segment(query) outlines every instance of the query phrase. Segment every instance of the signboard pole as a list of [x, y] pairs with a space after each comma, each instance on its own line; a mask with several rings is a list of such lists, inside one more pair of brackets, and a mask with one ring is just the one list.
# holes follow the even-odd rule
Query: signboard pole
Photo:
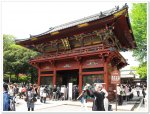
[[116, 86], [116, 112], [117, 110], [117, 103], [118, 99], [117, 94], [117, 83]]
[[117, 102], [118, 104], [117, 100], [118, 102], [117, 91], [117, 84], [120, 84], [120, 74], [118, 70], [114, 70], [111, 74], [111, 84], [115, 84], [116, 88], [115, 92], [116, 100], [116, 112], [117, 110]]

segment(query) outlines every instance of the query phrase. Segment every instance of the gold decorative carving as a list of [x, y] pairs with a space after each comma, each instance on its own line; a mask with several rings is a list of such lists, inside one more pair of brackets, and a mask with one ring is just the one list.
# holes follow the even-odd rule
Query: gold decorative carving
[[122, 10], [114, 14], [114, 16], [115, 18], [120, 16], [121, 15], [125, 12], [126, 12], [126, 9]]
[[78, 28], [85, 27], [89, 25], [88, 23], [82, 23], [84, 24], [80, 24], [79, 23]]

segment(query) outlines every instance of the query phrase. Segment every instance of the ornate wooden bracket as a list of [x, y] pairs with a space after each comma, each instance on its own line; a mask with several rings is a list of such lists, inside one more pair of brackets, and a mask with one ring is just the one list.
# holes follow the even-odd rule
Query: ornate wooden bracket
[[50, 60], [48, 61], [51, 65], [55, 65], [55, 61], [54, 60]]
[[35, 62], [30, 62], [31, 65], [38, 69], [39, 67], [39, 63]]
[[81, 63], [82, 59], [81, 57], [75, 56], [74, 58], [77, 62]]

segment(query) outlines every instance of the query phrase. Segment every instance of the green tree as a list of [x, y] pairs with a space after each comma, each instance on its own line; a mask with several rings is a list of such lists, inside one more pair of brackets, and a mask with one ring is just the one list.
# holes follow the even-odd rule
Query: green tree
[[144, 62], [144, 63], [137, 67], [132, 67], [131, 69], [137, 70], [136, 71], [136, 73], [139, 74], [140, 78], [142, 79], [146, 79], [147, 77], [147, 62]]
[[[3, 54], [4, 62], [4, 74], [9, 73], [10, 75], [15, 74], [15, 75], [17, 79], [18, 82], [18, 74], [20, 73], [25, 74], [29, 76], [32, 76], [37, 77], [37, 76], [35, 69], [36, 68], [34, 68], [29, 64], [29, 60], [33, 57], [37, 55], [37, 53], [33, 51], [28, 49], [15, 44], [15, 43], [10, 44], [9, 46], [5, 45], [4, 44], [5, 49], [3, 53], [4, 55]], [[3, 38], [6, 45], [8, 43], [6, 42], [11, 42], [9, 37], [5, 37], [6, 35], [3, 36]], [[36, 76], [34, 76], [35, 74]]]
[[[5, 81], [8, 80], [10, 81], [11, 80], [9, 79], [14, 80], [14, 76], [12, 72], [11, 66], [10, 66], [11, 58], [9, 58], [10, 61], [7, 61], [9, 60], [5, 57], [3, 57], [3, 63], [3, 67], [4, 77], [3, 77]], [[14, 42], [15, 37], [12, 35], [8, 35], [4, 34], [3, 37], [3, 52], [4, 52], [3, 56], [5, 55], [5, 53], [9, 48], [12, 44], [15, 44], [15, 40]]]
[[28, 76], [24, 74], [19, 74], [19, 81], [23, 83], [23, 84], [27, 84], [29, 79], [30, 80], [31, 80], [31, 76]]
[[142, 63], [146, 61], [147, 55], [147, 3], [133, 3], [133, 4], [130, 16], [131, 16], [131, 23], [133, 31], [134, 36], [136, 41], [137, 47], [137, 48], [133, 50], [133, 55], [138, 61]]
[[147, 59], [146, 61], [147, 55], [147, 3], [133, 3], [133, 4], [130, 16], [131, 16], [131, 23], [133, 31], [134, 36], [136, 41], [137, 47], [137, 48], [133, 50], [133, 55], [140, 63], [139, 67], [136, 68], [136, 72], [140, 75], [141, 78], [147, 78]]
[[4, 51], [8, 49], [10, 45], [15, 44], [15, 37], [13, 35], [9, 35], [5, 34], [3, 36], [3, 49]]

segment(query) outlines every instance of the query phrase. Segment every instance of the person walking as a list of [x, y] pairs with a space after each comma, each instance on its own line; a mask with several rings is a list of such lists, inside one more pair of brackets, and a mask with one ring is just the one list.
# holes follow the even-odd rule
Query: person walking
[[76, 92], [76, 88], [74, 84], [72, 93], [73, 95], [72, 96], [72, 100], [74, 100], [75, 102], [76, 98], [75, 99]]
[[27, 92], [26, 97], [26, 99], [28, 111], [30, 111], [30, 108], [33, 112], [34, 110], [34, 103], [36, 102], [35, 98], [36, 99], [34, 96], [33, 88], [31, 87], [30, 87]]
[[129, 90], [128, 85], [125, 85], [125, 92], [126, 100], [124, 101], [129, 101]]
[[46, 90], [46, 86], [43, 91], [43, 100], [45, 104], [46, 102], [47, 93]]
[[56, 100], [56, 93], [57, 89], [55, 84], [52, 90], [53, 93], [52, 100]]
[[40, 88], [40, 101], [42, 104], [43, 100], [43, 96], [44, 90], [44, 86], [43, 84]]
[[81, 109], [85, 109], [83, 110], [87, 111], [87, 96], [88, 86], [85, 86], [83, 90], [79, 96], [78, 95], [77, 100], [80, 100], [81, 104]]
[[12, 99], [14, 96], [14, 92], [13, 85], [10, 85], [10, 87], [8, 91], [9, 94]]
[[16, 98], [14, 92], [14, 87], [15, 86], [11, 85], [10, 86], [8, 93], [10, 97], [10, 109], [11, 111], [15, 111], [15, 106], [16, 100], [15, 102]]
[[137, 96], [139, 97], [140, 95], [140, 88], [138, 84], [136, 87]]
[[119, 84], [117, 84], [117, 97], [118, 105], [122, 105], [122, 92], [121, 85]]
[[3, 111], [10, 111], [10, 97], [8, 93], [8, 85], [4, 83], [3, 86]]
[[64, 100], [67, 100], [67, 89], [65, 85], [64, 88]]
[[108, 111], [109, 101], [107, 97], [108, 97], [108, 93], [104, 87], [105, 86], [102, 86], [102, 90], [100, 91], [104, 92], [105, 95], [103, 96], [105, 97], [104, 100], [104, 107], [105, 111]]
[[143, 104], [145, 104], [145, 100], [146, 92], [145, 93], [146, 88], [143, 86], [142, 90], [143, 98]]

